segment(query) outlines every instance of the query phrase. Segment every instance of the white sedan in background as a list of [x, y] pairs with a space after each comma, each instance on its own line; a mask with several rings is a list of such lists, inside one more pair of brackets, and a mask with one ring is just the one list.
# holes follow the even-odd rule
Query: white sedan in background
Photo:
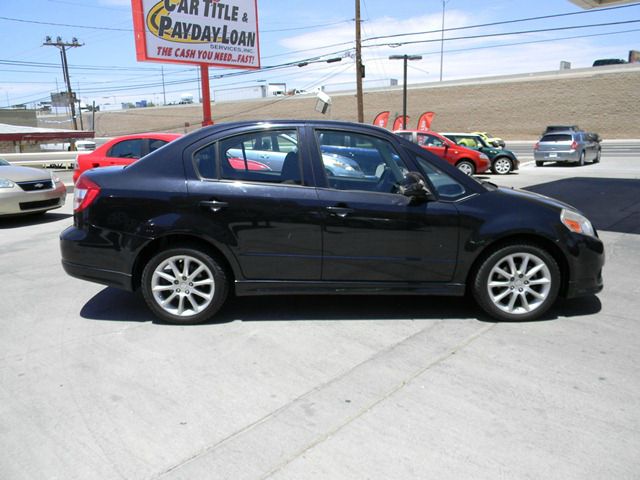
[[0, 157], [0, 217], [8, 216], [43, 213], [49, 210], [58, 208], [64, 205], [66, 197], [66, 188], [60, 179], [51, 172], [43, 169], [26, 167], [14, 166]]

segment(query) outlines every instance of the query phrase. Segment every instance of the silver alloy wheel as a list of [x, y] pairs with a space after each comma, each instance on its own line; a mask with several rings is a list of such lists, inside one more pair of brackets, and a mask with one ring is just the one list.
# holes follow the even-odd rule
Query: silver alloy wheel
[[508, 158], [502, 157], [497, 159], [494, 163], [494, 168], [496, 172], [497, 173], [502, 175], [506, 174], [510, 172], [512, 168], [511, 162]]
[[459, 170], [467, 175], [472, 175], [474, 172], [473, 166], [468, 162], [464, 161], [456, 165]]
[[201, 261], [193, 256], [185, 255], [178, 255], [166, 259], [159, 264], [153, 272], [151, 280], [151, 289], [154, 299], [159, 307], [170, 314], [182, 317], [188, 317], [198, 314], [209, 306], [214, 298], [215, 288], [215, 281], [212, 271]]
[[552, 284], [552, 279], [550, 269], [543, 259], [532, 253], [519, 253], [509, 254], [498, 261], [491, 270], [488, 277], [487, 288], [490, 300], [499, 309], [510, 314], [526, 314], [535, 310], [541, 306], [548, 297]]

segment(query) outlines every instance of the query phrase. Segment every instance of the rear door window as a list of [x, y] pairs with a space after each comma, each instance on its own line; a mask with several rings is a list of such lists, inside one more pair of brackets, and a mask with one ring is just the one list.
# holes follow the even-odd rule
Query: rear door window
[[193, 154], [194, 165], [201, 178], [208, 179], [220, 179], [272, 183], [279, 183], [299, 185], [303, 184], [302, 168], [302, 160], [298, 154], [298, 129], [283, 129], [281, 130], [263, 130], [236, 135], [205, 145]]

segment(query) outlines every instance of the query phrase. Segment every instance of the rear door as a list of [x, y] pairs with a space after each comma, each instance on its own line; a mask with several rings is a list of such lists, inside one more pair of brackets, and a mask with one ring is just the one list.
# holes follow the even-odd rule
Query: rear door
[[[301, 125], [280, 127], [248, 129], [218, 138], [203, 139], [185, 151], [185, 164], [187, 169], [190, 209], [193, 219], [192, 224], [198, 225], [202, 235], [212, 240], [234, 257], [245, 280], [319, 280], [321, 276], [321, 221], [316, 190], [313, 185], [306, 149], [299, 147], [305, 134]], [[268, 145], [262, 142], [266, 132], [284, 136], [294, 142], [278, 168], [274, 163], [268, 171], [251, 169], [248, 146], [260, 145], [261, 151], [273, 153], [274, 144]]]

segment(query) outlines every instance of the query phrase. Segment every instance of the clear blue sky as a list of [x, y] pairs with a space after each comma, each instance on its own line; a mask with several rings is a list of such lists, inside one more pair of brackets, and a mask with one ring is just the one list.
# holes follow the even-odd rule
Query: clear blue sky
[[[160, 82], [160, 64], [136, 62], [129, 0], [31, 0], [19, 2], [4, 0], [0, 10], [0, 84], [0, 106], [46, 99], [52, 91], [64, 89], [58, 49], [42, 46], [46, 34], [70, 41], [75, 35], [85, 46], [70, 50], [68, 56], [73, 87], [84, 101], [115, 102], [142, 100], [162, 101], [162, 89], [156, 86], [136, 89], [131, 87]], [[570, 29], [566, 27], [640, 20], [640, 4], [624, 8], [556, 18], [450, 31], [445, 38], [556, 28], [560, 30], [516, 35], [445, 41], [443, 80], [558, 69], [561, 60], [570, 61], [573, 68], [588, 67], [597, 58], [626, 58], [630, 49], [640, 49], [640, 23]], [[354, 47], [354, 1], [299, 2], [279, 0], [258, 0], [261, 57], [263, 66], [270, 66], [336, 52], [341, 55]], [[390, 54], [420, 54], [424, 59], [410, 63], [409, 83], [438, 81], [440, 73], [440, 32], [364, 41], [363, 59], [366, 66], [366, 85], [380, 84], [390, 78], [402, 79], [402, 62], [387, 60]], [[364, 38], [438, 30], [442, 19], [442, 0], [396, 0], [392, 2], [361, 0]], [[447, 0], [445, 13], [445, 29], [532, 17], [584, 11], [567, 0]], [[213, 76], [234, 72], [227, 69], [210, 69], [212, 90], [219, 92], [255, 85], [260, 81], [285, 82], [288, 88], [312, 89], [324, 85], [354, 83], [355, 72], [353, 59], [345, 58], [340, 63], [323, 63], [270, 71], [245, 72], [238, 77], [218, 78]], [[181, 93], [198, 91], [196, 67], [165, 65], [165, 80], [190, 82], [166, 86], [167, 101], [178, 99]], [[22, 65], [15, 62], [50, 63], [54, 65]], [[393, 44], [408, 41], [423, 42], [400, 45]], [[50, 23], [78, 25], [74, 27], [54, 25]], [[125, 30], [101, 30], [102, 27]]]

